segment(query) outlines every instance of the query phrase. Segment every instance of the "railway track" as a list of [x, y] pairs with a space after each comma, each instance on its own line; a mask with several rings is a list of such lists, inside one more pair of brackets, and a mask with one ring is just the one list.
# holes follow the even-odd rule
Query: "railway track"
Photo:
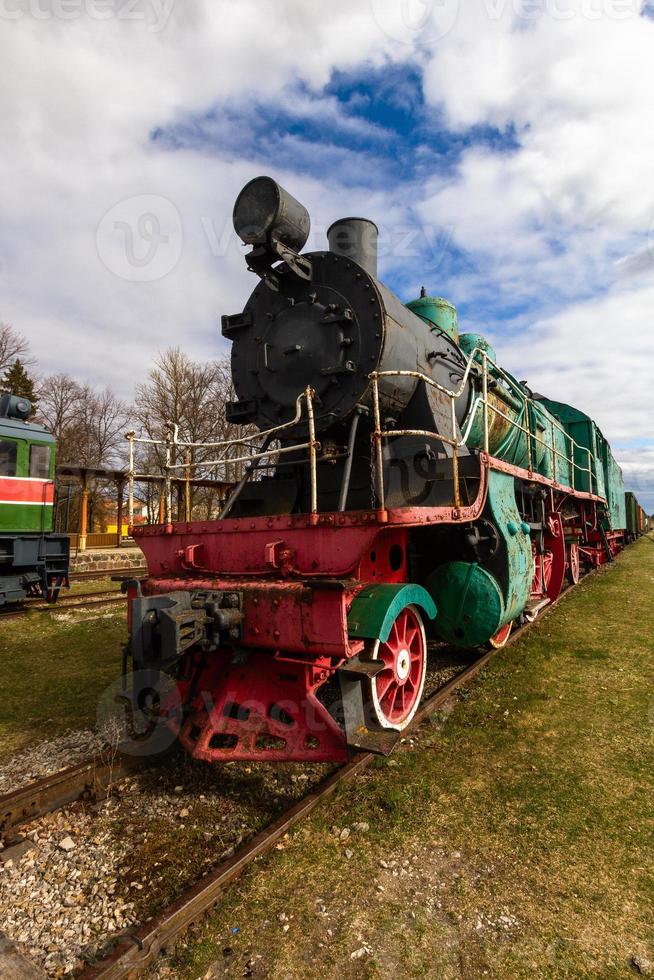
[[[54, 612], [69, 608], [89, 608], [106, 605], [125, 600], [120, 592], [108, 591], [99, 593], [83, 593], [62, 596], [54, 603], [47, 603], [40, 599], [30, 599], [26, 600], [18, 606], [0, 606], [0, 619], [18, 619], [31, 611]], [[70, 577], [72, 582], [110, 578], [115, 581], [125, 576], [140, 578], [147, 575], [147, 567], [125, 567], [111, 570], [76, 573]]]
[[[142, 974], [156, 959], [161, 951], [172, 947], [180, 937], [212, 907], [230, 885], [254, 860], [268, 852], [280, 838], [331, 797], [338, 787], [352, 780], [376, 758], [372, 753], [360, 751], [322, 783], [237, 850], [233, 856], [225, 860], [190, 887], [173, 903], [140, 927], [118, 937], [108, 955], [87, 967], [78, 975], [83, 980], [118, 980]], [[0, 836], [11, 842], [13, 831], [23, 823], [81, 800], [96, 800], [104, 797], [112, 783], [146, 766], [148, 762], [142, 758], [116, 755], [106, 751], [83, 763], [0, 797]], [[409, 734], [441, 707], [458, 691], [477, 676], [503, 648], [487, 650], [426, 699], [404, 734]], [[560, 602], [569, 590], [567, 589], [533, 621], [515, 629], [505, 646], [513, 644]]]
[[41, 601], [36, 601], [22, 605], [18, 608], [0, 608], [0, 621], [20, 619], [32, 612], [43, 612], [52, 613], [70, 610], [88, 609], [112, 605], [119, 603], [125, 603], [127, 597], [119, 591], [110, 591], [103, 593], [92, 593], [68, 596], [53, 603], [48, 604]]
[[72, 582], [91, 580], [110, 577], [112, 578], [125, 576], [134, 577], [141, 577], [147, 575], [147, 566], [141, 566], [137, 567], [131, 566], [125, 566], [101, 570], [93, 570], [71, 573], [70, 578]]
[[144, 760], [138, 757], [119, 755], [108, 748], [88, 760], [20, 788], [0, 797], [0, 840], [10, 845], [15, 838], [13, 831], [22, 824], [81, 800], [97, 800], [103, 798], [111, 785], [125, 776], [145, 766]]

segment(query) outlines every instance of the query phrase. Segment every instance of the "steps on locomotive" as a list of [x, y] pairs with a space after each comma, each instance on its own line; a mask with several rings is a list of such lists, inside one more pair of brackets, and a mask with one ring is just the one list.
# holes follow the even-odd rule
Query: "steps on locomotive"
[[550, 604], [550, 599], [546, 597], [538, 599], [532, 600], [528, 602], [523, 611], [524, 618], [528, 622], [532, 622], [536, 618], [540, 611]]

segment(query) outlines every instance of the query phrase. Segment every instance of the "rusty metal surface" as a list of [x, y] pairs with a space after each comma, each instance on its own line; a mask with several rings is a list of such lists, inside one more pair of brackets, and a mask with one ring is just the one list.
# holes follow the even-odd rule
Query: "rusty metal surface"
[[146, 575], [148, 569], [144, 566], [128, 566], [112, 567], [104, 569], [94, 569], [71, 573], [70, 578], [71, 582], [90, 580], [105, 578], [117, 579], [119, 577], [126, 576], [131, 578]]
[[106, 753], [101, 753], [84, 762], [4, 795], [0, 797], [0, 838], [8, 838], [12, 829], [23, 823], [82, 799], [95, 799], [102, 796], [111, 783], [145, 764], [138, 757], [116, 756], [114, 749], [107, 749]]

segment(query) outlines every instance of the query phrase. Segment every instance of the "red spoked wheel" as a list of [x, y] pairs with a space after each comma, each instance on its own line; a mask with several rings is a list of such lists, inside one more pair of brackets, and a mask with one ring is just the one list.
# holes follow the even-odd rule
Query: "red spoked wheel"
[[512, 628], [513, 623], [511, 621], [500, 628], [488, 642], [490, 647], [494, 649], [500, 649], [505, 646], [509, 638]]
[[415, 714], [421, 699], [425, 683], [427, 646], [424, 626], [418, 610], [413, 606], [408, 606], [397, 615], [386, 642], [376, 640], [371, 655], [373, 659], [381, 659], [386, 665], [370, 682], [370, 713], [373, 721], [383, 728], [400, 731], [407, 727]]
[[579, 547], [576, 542], [572, 542], [569, 546], [568, 553], [568, 576], [572, 585], [578, 584], [580, 576], [580, 556]]

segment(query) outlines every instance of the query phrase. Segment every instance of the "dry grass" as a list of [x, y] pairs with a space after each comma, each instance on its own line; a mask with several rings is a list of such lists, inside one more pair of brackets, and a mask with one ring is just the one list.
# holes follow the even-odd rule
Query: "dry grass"
[[40, 741], [69, 730], [95, 725], [97, 706], [101, 693], [121, 675], [121, 646], [126, 640], [126, 609], [107, 612], [32, 613], [18, 620], [10, 620], [0, 626], [0, 760], [36, 741]]

